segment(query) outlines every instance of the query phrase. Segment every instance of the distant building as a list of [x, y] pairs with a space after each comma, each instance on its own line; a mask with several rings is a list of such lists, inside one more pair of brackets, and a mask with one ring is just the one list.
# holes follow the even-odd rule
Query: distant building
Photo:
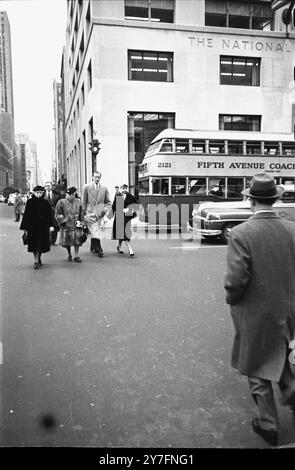
[[[63, 56], [64, 74], [66, 154], [69, 184], [77, 186], [80, 192], [84, 183], [90, 181], [94, 169], [102, 170], [104, 183], [112, 189], [117, 184], [128, 182], [132, 192], [138, 192], [138, 167], [151, 140], [163, 129], [169, 127], [206, 130], [241, 130], [291, 134], [295, 125], [294, 106], [295, 102], [294, 73], [295, 32], [293, 19], [287, 26], [284, 22], [283, 13], [294, 2], [282, 2], [267, 0], [153, 0], [79, 1], [68, 0], [66, 48]], [[97, 157], [92, 157], [88, 145], [94, 137], [101, 142], [101, 150]]]
[[37, 152], [37, 146], [35, 142], [31, 141], [28, 134], [24, 134], [18, 133], [16, 136], [16, 142], [19, 156], [18, 160], [18, 164], [16, 173], [16, 177], [17, 183], [15, 187], [24, 193], [32, 190], [34, 186], [41, 183], [40, 166], [38, 161]]

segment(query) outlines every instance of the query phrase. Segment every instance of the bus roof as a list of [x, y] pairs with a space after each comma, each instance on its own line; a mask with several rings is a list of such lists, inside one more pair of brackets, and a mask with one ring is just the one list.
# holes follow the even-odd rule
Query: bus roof
[[267, 133], [247, 131], [206, 130], [180, 129], [167, 128], [159, 133], [152, 141], [151, 144], [165, 138], [166, 139], [170, 138], [189, 139], [189, 138], [196, 139], [223, 140], [253, 141], [266, 141], [273, 142], [277, 141], [288, 142], [295, 142], [294, 135], [293, 133], [287, 134], [289, 133], [276, 134], [278, 133]]

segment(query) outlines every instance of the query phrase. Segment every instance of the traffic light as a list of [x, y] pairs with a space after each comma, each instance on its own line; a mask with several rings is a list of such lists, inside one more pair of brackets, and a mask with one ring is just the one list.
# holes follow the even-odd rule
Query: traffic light
[[93, 139], [92, 142], [89, 142], [89, 151], [90, 149], [93, 155], [97, 155], [99, 153], [100, 149], [100, 145], [101, 145], [98, 139]]

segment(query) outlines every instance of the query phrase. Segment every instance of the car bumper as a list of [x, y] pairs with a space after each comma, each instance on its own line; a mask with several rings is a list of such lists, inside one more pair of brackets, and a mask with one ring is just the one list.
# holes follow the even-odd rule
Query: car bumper
[[220, 236], [222, 232], [221, 230], [206, 229], [202, 229], [198, 227], [194, 227], [194, 230], [195, 232], [205, 236], [211, 236], [213, 237]]

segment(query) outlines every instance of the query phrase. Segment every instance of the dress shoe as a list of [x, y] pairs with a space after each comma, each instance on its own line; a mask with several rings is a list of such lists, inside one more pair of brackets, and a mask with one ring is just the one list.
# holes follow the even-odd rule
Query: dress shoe
[[38, 262], [34, 262], [33, 269], [36, 269], [34, 270], [39, 269], [39, 263]]
[[72, 257], [70, 254], [67, 259], [70, 263], [72, 261]]
[[43, 266], [43, 264], [40, 258], [38, 261], [39, 266]]
[[83, 262], [82, 261], [80, 257], [78, 256], [76, 257], [74, 257], [74, 262], [79, 263]]
[[101, 248], [98, 252], [98, 256], [101, 257], [105, 256], [104, 255], [103, 251]]
[[268, 430], [266, 430], [260, 427], [258, 418], [254, 418], [252, 422], [252, 427], [254, 431], [255, 432], [261, 436], [264, 440], [272, 446], [277, 446], [278, 444], [278, 436], [276, 431]]
[[130, 253], [129, 255], [130, 257], [134, 257], [136, 255], [134, 253]]
[[124, 253], [122, 249], [118, 246], [116, 247], [118, 252], [118, 253], [123, 254]]

